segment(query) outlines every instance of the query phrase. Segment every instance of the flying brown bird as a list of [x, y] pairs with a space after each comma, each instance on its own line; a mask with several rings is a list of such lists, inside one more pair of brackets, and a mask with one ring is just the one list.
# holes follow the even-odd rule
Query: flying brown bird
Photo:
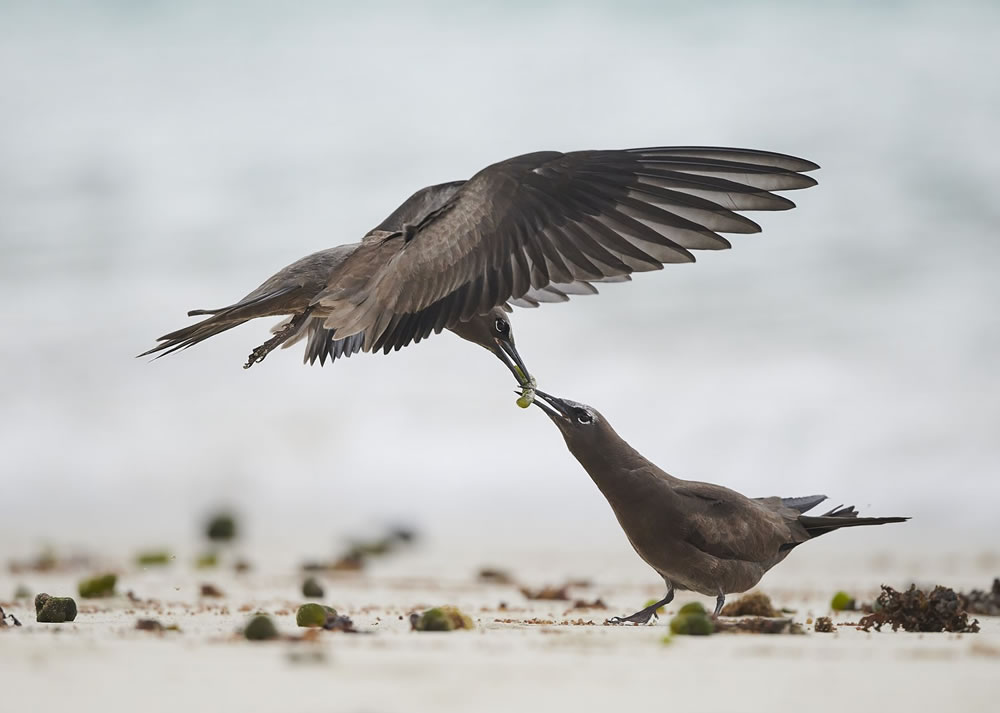
[[837, 507], [818, 517], [803, 514], [827, 498], [822, 495], [793, 498], [770, 497], [752, 499], [721, 485], [677, 479], [654, 465], [631, 447], [595, 408], [537, 391], [534, 401], [559, 428], [569, 449], [607, 499], [635, 552], [662, 577], [668, 589], [663, 599], [631, 615], [610, 620], [615, 623], [647, 623], [656, 610], [673, 600], [675, 589], [689, 590], [717, 598], [713, 616], [718, 616], [728, 593], [744, 592], [757, 584], [764, 574], [804, 542], [843, 527], [897, 523], [909, 519], [904, 517], [859, 517], [854, 507]]
[[511, 306], [534, 307], [543, 302], [564, 301], [571, 295], [597, 293], [594, 283], [627, 280], [632, 273], [660, 269], [666, 263], [694, 262], [692, 251], [727, 249], [731, 244], [719, 233], [756, 233], [761, 227], [738, 211], [791, 209], [795, 204], [774, 192], [810, 187], [817, 182], [803, 173], [819, 168], [812, 162], [786, 155], [746, 149], [703, 147], [665, 147], [622, 150], [530, 153], [490, 165], [470, 179], [427, 187], [414, 194], [358, 243], [322, 250], [287, 266], [241, 300], [224, 308], [189, 311], [189, 316], [210, 315], [207, 319], [158, 338], [159, 344], [142, 355], [175, 352], [257, 317], [291, 315], [274, 329], [274, 336], [251, 353], [245, 368], [264, 359], [271, 350], [306, 339], [305, 361], [322, 363], [362, 351], [393, 351], [447, 329], [494, 352], [524, 385], [530, 378], [516, 350], [507, 313]]

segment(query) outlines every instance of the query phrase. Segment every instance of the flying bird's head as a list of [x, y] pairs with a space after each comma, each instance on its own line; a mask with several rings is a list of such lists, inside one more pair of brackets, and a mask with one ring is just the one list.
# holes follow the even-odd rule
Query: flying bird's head
[[457, 323], [449, 329], [464, 339], [482, 346], [498, 357], [513, 374], [521, 386], [528, 386], [533, 381], [516, 349], [511, 324], [507, 313], [503, 307], [496, 307], [485, 314], [474, 317], [467, 321]]

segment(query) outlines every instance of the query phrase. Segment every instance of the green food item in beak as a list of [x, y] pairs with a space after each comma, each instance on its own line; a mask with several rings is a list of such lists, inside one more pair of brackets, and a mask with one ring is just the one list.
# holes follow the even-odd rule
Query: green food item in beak
[[527, 385], [522, 387], [521, 394], [516, 401], [517, 405], [521, 408], [525, 409], [530, 407], [534, 401], [535, 395], [536, 380], [533, 376]]

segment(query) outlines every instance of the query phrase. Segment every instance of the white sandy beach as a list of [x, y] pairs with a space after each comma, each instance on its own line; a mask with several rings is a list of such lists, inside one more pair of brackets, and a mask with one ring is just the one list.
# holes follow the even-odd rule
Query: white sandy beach
[[[570, 588], [571, 599], [604, 600], [609, 609], [571, 610], [572, 601], [529, 601], [513, 586], [477, 582], [475, 559], [426, 547], [384, 558], [366, 573], [320, 576], [327, 590], [323, 601], [351, 617], [363, 635], [321, 631], [315, 641], [246, 642], [238, 633], [251, 611], [270, 612], [283, 635], [302, 635], [294, 620], [302, 574], [264, 564], [240, 576], [227, 569], [195, 570], [182, 558], [163, 568], [120, 567], [119, 592], [132, 591], [137, 599], [81, 600], [76, 622], [60, 625], [35, 623], [30, 600], [3, 604], [24, 626], [0, 632], [0, 669], [6, 711], [141, 711], [212, 710], [265, 711], [600, 711], [668, 706], [694, 711], [773, 711], [805, 706], [814, 711], [871, 710], [995, 710], [1000, 664], [1000, 618], [980, 617], [980, 634], [863, 632], [844, 623], [858, 620], [859, 612], [834, 614], [835, 634], [815, 633], [806, 622], [828, 613], [831, 593], [844, 586], [861, 599], [871, 599], [880, 580], [904, 587], [906, 576], [963, 588], [988, 586], [997, 566], [996, 554], [919, 556], [919, 566], [881, 552], [849, 557], [826, 550], [825, 561], [795, 557], [766, 577], [761, 588], [805, 626], [806, 635], [717, 634], [707, 638], [675, 636], [664, 645], [670, 615], [687, 601], [704, 599], [682, 592], [657, 624], [643, 627], [604, 627], [607, 616], [629, 613], [658, 592], [653, 578], [622, 577], [622, 572], [641, 572], [611, 554], [559, 563], [558, 553], [536, 552], [512, 572], [528, 585], [557, 584], [598, 571], [603, 577]], [[406, 614], [440, 604], [456, 604], [475, 620], [475, 632], [412, 633]], [[10, 593], [16, 580], [56, 594], [75, 592], [76, 573], [0, 575], [0, 591]], [[133, 628], [140, 617], [180, 626], [180, 632], [148, 633]], [[223, 598], [200, 598], [199, 584], [210, 582], [223, 591]]]

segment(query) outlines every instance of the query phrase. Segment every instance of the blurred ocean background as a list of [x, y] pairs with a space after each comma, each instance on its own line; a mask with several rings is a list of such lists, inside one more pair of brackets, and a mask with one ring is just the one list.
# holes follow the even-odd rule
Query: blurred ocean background
[[245, 515], [252, 539], [279, 548], [306, 537], [324, 542], [391, 522], [410, 522], [436, 538], [495, 555], [514, 549], [629, 551], [607, 505], [541, 412], [516, 408], [511, 376], [487, 353], [447, 333], [388, 357], [361, 355], [325, 368], [302, 366], [300, 348], [277, 352], [248, 372], [240, 368], [249, 351], [267, 338], [271, 321], [254, 322], [159, 362], [133, 358], [158, 336], [188, 323], [187, 309], [230, 304], [285, 264], [318, 249], [358, 239], [418, 187], [469, 176], [491, 162], [529, 151], [681, 144], [745, 146], [790, 153], [819, 162], [818, 187], [792, 195], [797, 210], [753, 215], [765, 232], [733, 238], [734, 249], [603, 288], [601, 295], [514, 314], [519, 350], [546, 391], [595, 405], [633, 445], [675, 476], [722, 483], [750, 495], [823, 493], [873, 514], [914, 516], [905, 526], [839, 534], [826, 548], [989, 547], [994, 543], [1000, 482], [1000, 234], [1000, 47], [997, 3], [538, 3], [120, 2], [0, 3], [0, 551], [51, 542], [80, 546], [161, 541], [190, 533], [204, 511], [228, 503]]

